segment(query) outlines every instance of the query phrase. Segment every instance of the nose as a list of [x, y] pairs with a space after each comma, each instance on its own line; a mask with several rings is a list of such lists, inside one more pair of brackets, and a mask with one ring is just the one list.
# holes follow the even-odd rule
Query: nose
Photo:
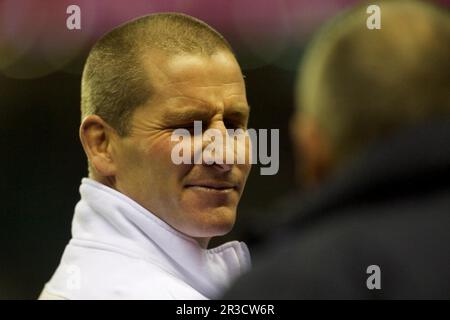
[[[212, 123], [208, 129], [214, 129], [220, 131], [221, 138], [217, 141], [215, 137], [214, 139], [215, 147], [213, 152], [205, 152], [204, 155], [205, 165], [213, 167], [220, 172], [227, 172], [232, 169], [233, 163], [227, 163], [226, 158], [227, 148], [231, 147], [227, 145], [227, 130], [225, 125], [223, 121], [219, 120]], [[205, 142], [203, 147], [204, 152], [210, 142]]]
[[224, 163], [221, 164], [219, 163], [214, 162], [211, 166], [215, 167], [213, 168], [215, 169], [221, 173], [223, 173], [231, 171], [232, 167], [232, 165]]

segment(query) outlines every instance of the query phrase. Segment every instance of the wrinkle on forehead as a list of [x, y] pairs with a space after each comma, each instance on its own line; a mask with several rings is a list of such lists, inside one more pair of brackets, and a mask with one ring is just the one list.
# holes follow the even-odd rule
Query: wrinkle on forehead
[[[200, 88], [208, 88], [224, 86], [242, 85], [244, 84], [240, 81], [235, 81], [233, 82], [216, 84], [204, 85], [195, 86], [197, 87]], [[192, 80], [181, 80], [179, 81], [172, 81], [165, 84], [166, 86], [170, 86], [188, 83], [191, 84], [192, 84]]]
[[246, 97], [245, 84], [240, 68], [233, 55], [225, 52], [211, 56], [197, 55], [199, 54], [189, 55], [165, 56], [156, 53], [155, 59], [147, 59], [144, 64], [148, 71], [154, 94], [151, 100], [156, 109], [152, 108], [154, 113], [157, 109], [163, 118], [172, 114], [172, 118], [178, 118], [180, 113], [186, 113], [199, 114], [198, 118], [207, 118], [206, 113], [212, 115], [217, 114], [237, 116], [239, 114], [244, 118], [248, 118], [249, 108]]
[[[197, 54], [192, 54], [168, 56], [160, 53], [152, 53], [150, 58], [144, 58], [144, 67], [148, 70], [151, 75], [151, 80], [155, 85], [164, 86], [168, 86], [188, 83], [193, 84], [192, 81], [199, 82], [197, 87], [245, 85], [239, 65], [232, 54], [225, 51], [220, 51], [210, 56]], [[214, 77], [211, 74], [212, 70], [216, 68], [220, 63], [222, 71], [222, 79], [216, 83], [211, 83]]]

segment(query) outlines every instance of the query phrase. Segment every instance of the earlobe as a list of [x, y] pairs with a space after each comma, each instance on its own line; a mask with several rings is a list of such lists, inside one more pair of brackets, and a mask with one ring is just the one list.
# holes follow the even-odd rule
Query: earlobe
[[97, 174], [104, 177], [110, 177], [115, 175], [116, 167], [110, 151], [111, 136], [113, 132], [112, 128], [102, 119], [96, 115], [88, 115], [81, 123], [79, 132], [81, 143], [90, 163], [93, 171]]

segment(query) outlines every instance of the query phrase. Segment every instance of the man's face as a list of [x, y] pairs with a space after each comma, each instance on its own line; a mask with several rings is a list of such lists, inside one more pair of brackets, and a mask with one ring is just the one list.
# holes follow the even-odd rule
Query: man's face
[[187, 164], [175, 165], [171, 159], [172, 149], [177, 142], [170, 141], [173, 131], [180, 128], [192, 129], [194, 121], [202, 121], [203, 129], [214, 128], [225, 132], [226, 129], [247, 128], [249, 109], [246, 97], [244, 80], [240, 68], [235, 59], [229, 52], [220, 51], [212, 56], [196, 55], [177, 55], [169, 58], [160, 56], [160, 60], [153, 59], [145, 63], [152, 85], [153, 94], [148, 104], [137, 109], [132, 116], [130, 133], [124, 138], [116, 137], [112, 148], [116, 164], [116, 189], [133, 199], [179, 231], [193, 238], [208, 238], [229, 232], [235, 221], [236, 209], [250, 169], [248, 161], [244, 164]]

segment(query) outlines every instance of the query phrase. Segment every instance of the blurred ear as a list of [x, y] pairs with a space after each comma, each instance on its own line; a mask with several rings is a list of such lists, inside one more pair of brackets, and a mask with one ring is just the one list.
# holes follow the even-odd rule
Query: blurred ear
[[90, 163], [92, 169], [94, 170], [95, 174], [105, 177], [110, 177], [116, 175], [116, 165], [112, 156], [111, 149], [111, 142], [115, 131], [102, 119], [96, 115], [89, 115], [81, 122], [79, 133], [82, 145]]
[[330, 173], [331, 165], [331, 151], [328, 138], [325, 133], [321, 128], [318, 123], [313, 117], [297, 114], [292, 119], [290, 125], [290, 131], [292, 140], [294, 144], [294, 150], [296, 158], [296, 169], [298, 178], [300, 183], [308, 187], [319, 185]]

